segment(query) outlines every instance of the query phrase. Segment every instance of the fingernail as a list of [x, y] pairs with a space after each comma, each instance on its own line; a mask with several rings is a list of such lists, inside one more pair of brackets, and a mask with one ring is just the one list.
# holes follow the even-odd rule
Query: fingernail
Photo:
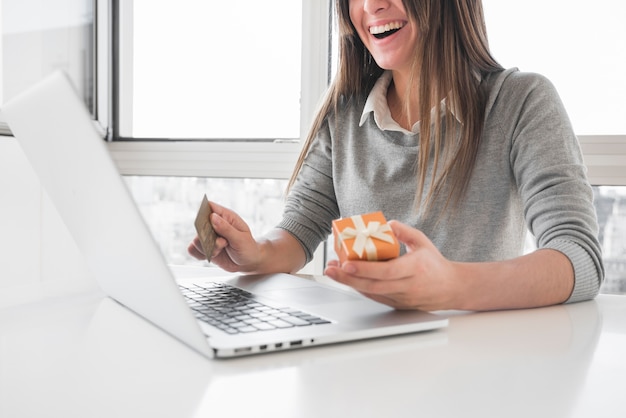
[[347, 273], [352, 274], [356, 273], [356, 267], [352, 264], [347, 264], [343, 266], [342, 267], [343, 271]]

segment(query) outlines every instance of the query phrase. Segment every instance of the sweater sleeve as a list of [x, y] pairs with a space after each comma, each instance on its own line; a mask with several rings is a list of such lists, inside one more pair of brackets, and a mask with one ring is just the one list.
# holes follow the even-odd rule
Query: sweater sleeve
[[322, 127], [313, 142], [295, 182], [287, 198], [282, 220], [277, 227], [285, 230], [292, 234], [301, 244], [306, 254], [307, 262], [311, 261], [314, 252], [320, 243], [326, 239], [331, 232], [331, 221], [339, 217], [339, 213], [333, 180], [331, 135], [327, 121]]
[[511, 164], [524, 207], [524, 213], [528, 228], [535, 237], [537, 248], [549, 248], [559, 251], [568, 257], [572, 264], [575, 276], [574, 289], [567, 302], [581, 301], [595, 297], [599, 291], [604, 275], [601, 249], [598, 239], [598, 225], [593, 200], [593, 193], [587, 178], [581, 150], [563, 105], [553, 85], [544, 77], [534, 74], [514, 73], [507, 84], [512, 93], [507, 96], [517, 96], [515, 103], [511, 100], [509, 106], [519, 106], [510, 114], [518, 115], [517, 120], [508, 123], [511, 128]]

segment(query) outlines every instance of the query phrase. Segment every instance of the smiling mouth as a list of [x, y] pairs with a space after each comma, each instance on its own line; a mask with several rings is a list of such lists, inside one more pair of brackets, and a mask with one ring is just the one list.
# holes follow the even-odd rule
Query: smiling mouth
[[369, 28], [369, 32], [377, 39], [383, 39], [395, 33], [405, 26], [405, 23], [401, 22], [392, 22], [387, 24], [378, 26], [373, 26]]

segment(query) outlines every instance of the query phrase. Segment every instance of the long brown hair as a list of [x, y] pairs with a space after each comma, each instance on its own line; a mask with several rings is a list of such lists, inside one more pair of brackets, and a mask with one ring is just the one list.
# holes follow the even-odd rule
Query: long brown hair
[[[487, 93], [481, 89], [481, 79], [489, 73], [503, 70], [489, 52], [481, 0], [403, 0], [404, 7], [409, 18], [419, 31], [413, 66], [414, 79], [409, 83], [409, 88], [416, 85], [420, 106], [420, 151], [418, 159], [418, 185], [416, 193], [416, 205], [421, 201], [426, 188], [425, 182], [429, 168], [433, 173], [425, 199], [426, 209], [440, 193], [446, 183], [450, 179], [450, 191], [446, 201], [446, 206], [452, 201], [457, 202], [464, 195], [476, 157], [483, 128], [486, 97]], [[293, 186], [311, 144], [330, 113], [336, 112], [341, 103], [369, 92], [383, 71], [375, 62], [357, 34], [349, 15], [349, 0], [336, 0], [339, 41], [339, 57], [336, 77], [330, 86], [314, 120], [288, 185], [288, 190]], [[448, 110], [442, 122], [437, 111], [433, 122], [431, 116], [432, 103], [439, 103], [444, 97]], [[404, 111], [408, 118], [410, 113], [409, 104], [405, 103]], [[460, 127], [455, 129], [455, 119], [461, 121]], [[429, 162], [433, 158], [432, 167]]]

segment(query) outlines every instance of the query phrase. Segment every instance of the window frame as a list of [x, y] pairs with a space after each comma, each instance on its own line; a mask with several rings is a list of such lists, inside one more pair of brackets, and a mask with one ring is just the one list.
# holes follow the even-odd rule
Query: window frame
[[[289, 178], [301, 147], [299, 143], [211, 142], [189, 141], [164, 142], [127, 141], [108, 143], [109, 148], [122, 174], [135, 175], [156, 175], [249, 178]], [[600, 136], [578, 136], [591, 185], [626, 186], [626, 135]]]
[[[98, 32], [98, 72], [105, 77], [98, 77], [100, 92], [106, 91], [107, 104], [100, 100], [99, 105], [108, 110], [97, 118], [103, 126], [107, 126], [108, 147], [122, 174], [133, 175], [171, 175], [249, 178], [288, 178], [290, 175], [319, 102], [326, 90], [329, 82], [330, 31], [329, 27], [331, 0], [308, 1], [302, 0], [302, 36], [301, 111], [300, 137], [292, 140], [224, 139], [209, 139], [177, 140], [121, 138], [119, 134], [118, 116], [123, 110], [116, 97], [118, 89], [128, 89], [120, 72], [133, 50], [127, 45], [120, 49], [120, 34], [126, 39], [132, 31], [130, 27], [125, 27], [132, 19], [119, 19], [121, 13], [132, 13], [132, 1], [99, 1], [98, 11], [105, 15], [98, 15], [104, 29]], [[103, 44], [102, 39], [106, 39], [107, 45]]]
[[595, 186], [626, 186], [626, 135], [580, 135], [578, 138], [580, 143], [587, 172], [590, 183]]

